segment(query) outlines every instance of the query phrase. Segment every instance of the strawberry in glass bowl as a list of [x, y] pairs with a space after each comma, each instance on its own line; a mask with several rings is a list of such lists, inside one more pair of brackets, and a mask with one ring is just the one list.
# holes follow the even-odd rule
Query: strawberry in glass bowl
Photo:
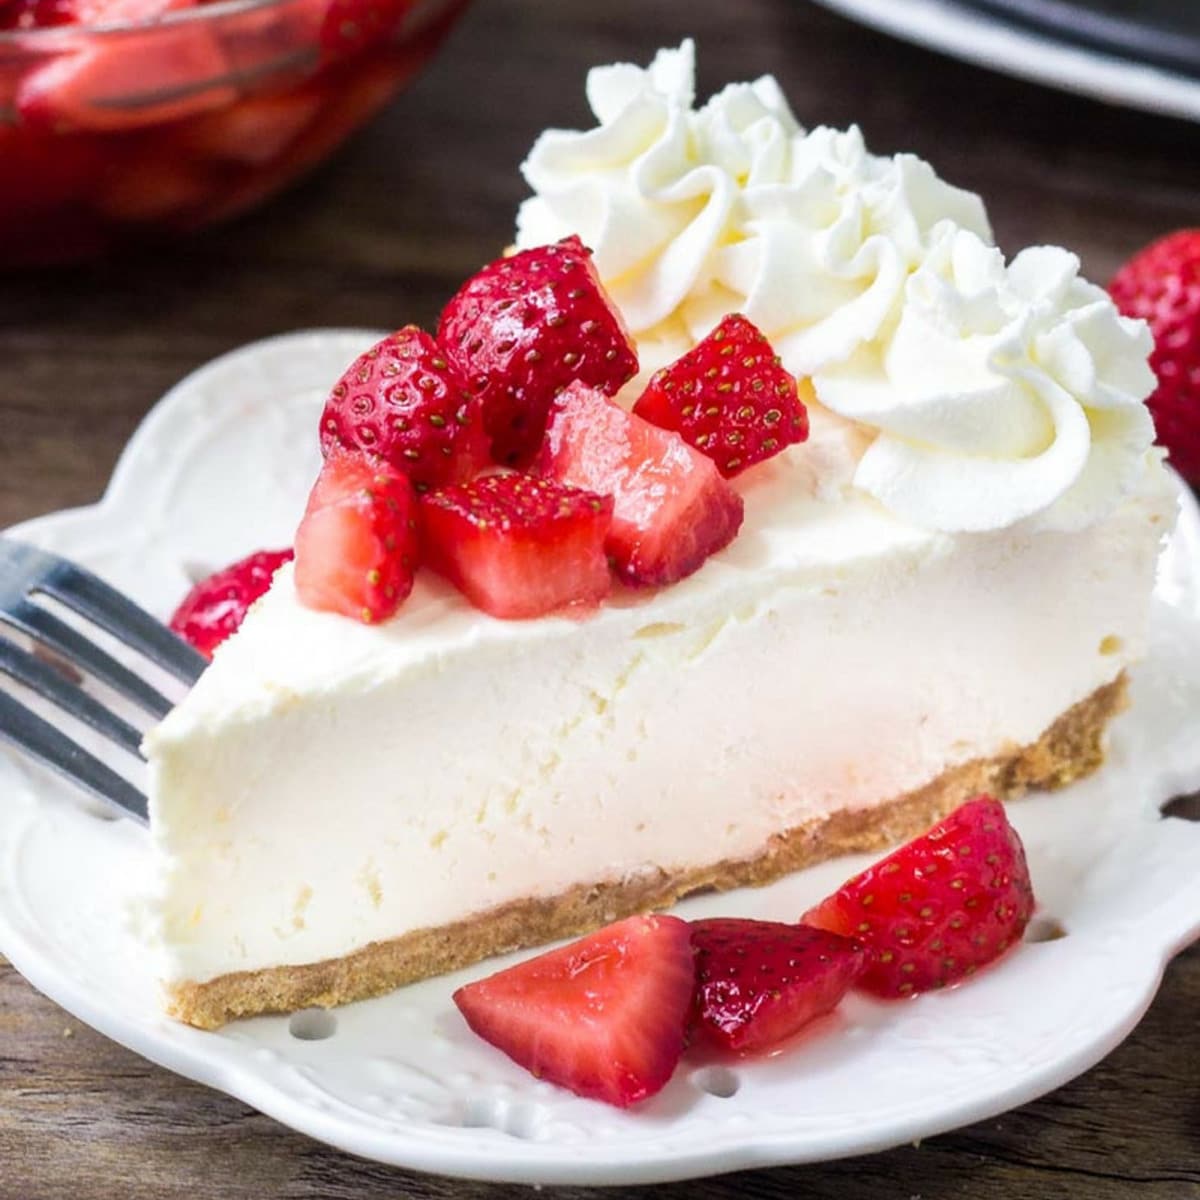
[[468, 0], [0, 0], [0, 267], [28, 266], [90, 257], [133, 238], [194, 230], [247, 210], [309, 170], [386, 103], [431, 56]]

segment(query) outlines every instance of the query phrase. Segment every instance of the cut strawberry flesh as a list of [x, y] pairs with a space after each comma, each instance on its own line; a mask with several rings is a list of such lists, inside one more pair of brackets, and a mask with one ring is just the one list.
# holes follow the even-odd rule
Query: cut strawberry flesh
[[313, 489], [295, 540], [295, 582], [298, 596], [306, 607], [338, 613], [370, 623], [391, 617], [411, 591], [419, 555], [416, 494], [407, 477], [387, 465], [344, 450], [328, 458]]
[[842, 936], [806, 926], [745, 919], [721, 918], [692, 922], [697, 978], [692, 1024], [692, 1040], [728, 1050], [743, 1051], [766, 1049], [789, 1037], [811, 1021], [833, 1010], [867, 965], [867, 954], [860, 944]]
[[604, 544], [612, 519], [612, 499], [523, 475], [494, 475], [466, 485], [431, 491], [421, 500], [424, 556], [429, 565], [452, 581], [479, 609], [501, 618], [533, 618], [565, 608], [597, 605], [610, 591], [611, 579]]
[[621, 921], [569, 945], [551, 951], [456, 991], [453, 999], [473, 1031], [530, 1072], [580, 1095], [625, 1108], [659, 1092], [670, 1078], [681, 1055], [694, 978], [690, 928], [686, 922], [670, 916], [638, 916]]
[[614, 518], [606, 547], [622, 579], [634, 585], [665, 585], [686, 577], [735, 537], [743, 520], [743, 500], [720, 475], [712, 462], [677, 436], [629, 413], [603, 394], [578, 383], [567, 388], [553, 405], [543, 446], [534, 470], [542, 476], [614, 498]]
[[1022, 844], [998, 800], [982, 796], [964, 804], [928, 831], [859, 874], [803, 917], [803, 922], [863, 941], [873, 956], [859, 986], [884, 997], [906, 996], [951, 984], [1000, 956], [1019, 939], [1036, 906]]

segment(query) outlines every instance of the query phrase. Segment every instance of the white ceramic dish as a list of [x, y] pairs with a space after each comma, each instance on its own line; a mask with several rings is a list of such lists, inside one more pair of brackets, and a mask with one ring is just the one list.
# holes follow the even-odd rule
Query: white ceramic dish
[[[997, 967], [958, 989], [891, 1006], [852, 996], [821, 1028], [772, 1058], [717, 1066], [685, 1063], [665, 1092], [637, 1111], [624, 1114], [534, 1080], [468, 1032], [449, 999], [454, 987], [492, 965], [424, 983], [333, 1013], [254, 1019], [208, 1034], [170, 1022], [160, 1014], [153, 965], [136, 936], [129, 905], [150, 864], [144, 832], [133, 824], [89, 814], [67, 787], [13, 756], [0, 755], [0, 949], [33, 984], [83, 1021], [157, 1063], [241, 1098], [289, 1126], [360, 1155], [424, 1171], [535, 1183], [611, 1184], [667, 1180], [763, 1165], [811, 1161], [878, 1150], [986, 1117], [1042, 1094], [1089, 1067], [1125, 1037], [1151, 1000], [1168, 957], [1200, 932], [1200, 826], [1159, 816], [1163, 800], [1200, 784], [1200, 515], [1188, 497], [1180, 530], [1164, 561], [1155, 611], [1153, 653], [1134, 678], [1134, 706], [1115, 726], [1110, 764], [1097, 777], [1053, 796], [1030, 798], [1011, 810], [1027, 845], [1044, 916], [1063, 923], [1067, 937], [1021, 947]], [[326, 388], [371, 334], [329, 331], [261, 342], [217, 361], [178, 385], [150, 414], [124, 453], [105, 498], [96, 506], [37, 519], [12, 532], [88, 563], [162, 614], [167, 613], [196, 569], [209, 568], [257, 547], [287, 544], [317, 462], [315, 418]], [[861, 863], [843, 859], [767, 888], [695, 899], [679, 907], [684, 915], [742, 914], [792, 919]]]
[[817, 0], [826, 7], [895, 36], [1007, 74], [1101, 99], [1110, 103], [1200, 121], [1200, 80], [1136, 61], [1055, 40], [1051, 36], [1007, 22], [1000, 16], [962, 6], [953, 0]]

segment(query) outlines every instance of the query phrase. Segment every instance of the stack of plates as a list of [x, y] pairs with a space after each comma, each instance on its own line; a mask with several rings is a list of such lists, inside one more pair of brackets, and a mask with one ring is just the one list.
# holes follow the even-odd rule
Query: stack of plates
[[1200, 5], [1190, 0], [818, 0], [830, 8], [895, 35], [1004, 72], [1125, 105], [1200, 121]]

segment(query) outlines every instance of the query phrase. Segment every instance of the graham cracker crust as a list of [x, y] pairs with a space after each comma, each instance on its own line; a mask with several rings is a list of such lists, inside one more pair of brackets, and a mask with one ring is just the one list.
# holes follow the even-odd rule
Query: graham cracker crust
[[667, 907], [693, 891], [763, 885], [799, 869], [841, 854], [878, 850], [915, 836], [972, 796], [985, 792], [1008, 801], [1034, 788], [1057, 789], [1095, 770], [1103, 763], [1105, 725], [1127, 703], [1124, 673], [1061, 715], [1037, 742], [988, 759], [978, 759], [951, 769], [927, 785], [866, 810], [846, 811], [779, 833], [754, 859], [722, 861], [677, 873], [582, 884], [554, 897], [519, 900], [446, 926], [413, 931], [391, 940], [374, 943], [340, 959], [227, 974], [202, 983], [183, 981], [168, 988], [168, 1010], [175, 1018], [202, 1029], [215, 1029], [235, 1018], [273, 1012], [287, 1012], [310, 1006], [328, 1007], [382, 994], [408, 983], [455, 970], [491, 956], [580, 934], [631, 914]]

